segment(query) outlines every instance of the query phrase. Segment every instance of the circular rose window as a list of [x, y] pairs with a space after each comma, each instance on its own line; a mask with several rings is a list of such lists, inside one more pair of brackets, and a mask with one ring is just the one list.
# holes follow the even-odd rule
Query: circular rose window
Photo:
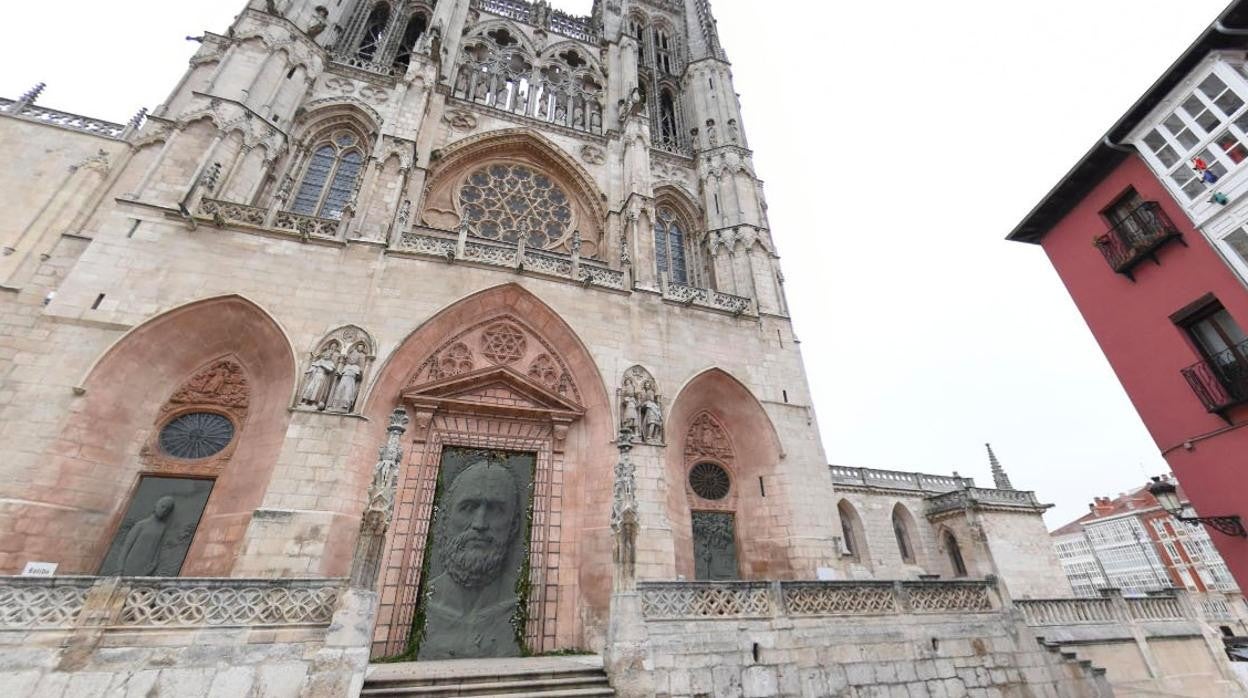
[[161, 451], [170, 456], [181, 459], [201, 459], [215, 455], [223, 450], [232, 440], [234, 433], [233, 423], [227, 418], [219, 414], [204, 412], [183, 414], [168, 423], [160, 430], [159, 443]]
[[716, 500], [723, 499], [728, 494], [730, 487], [730, 479], [727, 472], [719, 465], [707, 462], [703, 462], [695, 465], [690, 471], [688, 476], [690, 485], [695, 494], [706, 500]]

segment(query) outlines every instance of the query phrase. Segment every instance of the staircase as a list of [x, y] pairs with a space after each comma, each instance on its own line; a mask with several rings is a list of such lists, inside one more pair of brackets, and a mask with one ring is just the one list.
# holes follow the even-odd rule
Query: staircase
[[573, 656], [414, 662], [370, 665], [360, 696], [382, 698], [415, 697], [424, 698], [505, 696], [509, 698], [607, 698], [616, 695], [609, 684], [600, 657], [592, 655]]

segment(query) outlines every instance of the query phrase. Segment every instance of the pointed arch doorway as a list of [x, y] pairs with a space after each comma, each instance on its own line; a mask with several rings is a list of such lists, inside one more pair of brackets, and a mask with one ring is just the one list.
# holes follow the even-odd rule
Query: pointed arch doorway
[[413, 416], [412, 440], [399, 481], [395, 517], [382, 571], [382, 596], [373, 657], [409, 656], [417, 660], [509, 656], [554, 650], [557, 626], [559, 549], [566, 442], [569, 428], [584, 415], [573, 386], [544, 383], [541, 370], [523, 374], [504, 364], [448, 375], [443, 369], [456, 344], [435, 356], [400, 397]]

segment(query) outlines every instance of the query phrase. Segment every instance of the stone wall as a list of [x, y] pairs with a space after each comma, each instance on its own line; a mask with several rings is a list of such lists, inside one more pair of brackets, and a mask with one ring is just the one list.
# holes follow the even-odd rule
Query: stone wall
[[367, 643], [376, 598], [372, 593], [346, 590], [340, 580], [298, 581], [62, 577], [52, 579], [0, 578], [0, 686], [13, 698], [71, 696], [89, 698], [103, 696], [191, 698], [253, 696], [257, 698], [348, 697], [358, 695], [367, 665]]

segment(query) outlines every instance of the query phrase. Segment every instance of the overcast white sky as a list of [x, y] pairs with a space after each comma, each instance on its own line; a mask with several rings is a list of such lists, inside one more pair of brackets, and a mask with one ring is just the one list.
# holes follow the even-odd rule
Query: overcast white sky
[[[1050, 0], [1039, 4], [987, 0], [894, 0], [888, 3], [711, 1], [742, 99], [745, 125], [768, 196], [771, 222], [784, 263], [788, 294], [807, 366], [828, 459], [838, 464], [960, 474], [992, 486], [982, 443], [990, 440], [1016, 484], [1058, 505], [1045, 517], [1051, 528], [1084, 513], [1091, 496], [1123, 492], [1166, 467], [1063, 287], [1038, 247], [1003, 241], [1004, 235], [1223, 8], [1224, 0]], [[226, 28], [244, 0], [65, 0], [53, 3], [4, 3], [7, 31], [0, 43], [0, 96], [15, 97], [40, 80], [48, 83], [42, 105], [120, 122], [165, 100], [196, 46], [183, 37]], [[553, 0], [556, 7], [588, 15], [591, 0]]]

